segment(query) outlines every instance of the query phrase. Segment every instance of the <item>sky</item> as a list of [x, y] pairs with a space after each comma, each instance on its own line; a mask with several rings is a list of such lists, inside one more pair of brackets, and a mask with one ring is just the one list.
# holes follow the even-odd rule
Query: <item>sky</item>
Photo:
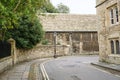
[[72, 14], [96, 14], [96, 10], [95, 6], [96, 4], [96, 0], [50, 0], [54, 6], [56, 6], [61, 3], [69, 7], [71, 15]]

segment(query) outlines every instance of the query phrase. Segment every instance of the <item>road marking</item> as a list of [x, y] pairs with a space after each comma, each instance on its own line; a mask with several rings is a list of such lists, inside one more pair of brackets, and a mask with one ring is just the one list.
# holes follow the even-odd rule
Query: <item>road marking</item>
[[44, 79], [45, 80], [50, 80], [48, 75], [45, 69], [44, 64], [51, 61], [56, 60], [51, 58], [51, 60], [46, 61], [40, 64], [40, 66]]
[[49, 80], [49, 77], [45, 69], [44, 64], [43, 62], [40, 66], [41, 68], [41, 69], [44, 79], [45, 80]]

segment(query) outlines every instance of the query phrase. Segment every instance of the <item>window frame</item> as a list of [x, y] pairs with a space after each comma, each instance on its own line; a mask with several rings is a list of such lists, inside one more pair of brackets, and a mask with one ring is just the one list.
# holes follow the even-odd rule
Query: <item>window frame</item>
[[109, 14], [109, 24], [111, 25], [115, 25], [119, 23], [119, 9], [117, 5], [117, 4], [114, 5], [108, 8]]
[[110, 42], [110, 46], [111, 54], [120, 55], [120, 43], [119, 39], [111, 39]]

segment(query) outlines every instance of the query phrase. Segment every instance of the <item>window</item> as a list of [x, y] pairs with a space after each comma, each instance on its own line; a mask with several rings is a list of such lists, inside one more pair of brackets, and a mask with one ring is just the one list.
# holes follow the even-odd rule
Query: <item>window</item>
[[119, 40], [118, 40], [114, 39], [116, 40], [112, 40], [110, 41], [111, 47], [111, 53], [114, 54], [120, 54], [120, 47]]
[[111, 43], [111, 53], [114, 54], [114, 41], [109, 42]]
[[114, 6], [110, 8], [110, 24], [112, 25], [113, 24], [117, 24], [119, 21], [119, 17], [118, 13], [119, 15], [118, 11], [118, 7], [116, 6]]
[[115, 10], [116, 14], [116, 22], [119, 22], [118, 12], [118, 8], [116, 6]]
[[116, 42], [116, 54], [120, 54], [120, 50], [118, 49], [120, 49], [119, 45], [119, 41], [117, 39]]
[[111, 15], [111, 24], [114, 24], [114, 19], [113, 15], [114, 17], [113, 13], [113, 9], [112, 8], [110, 13]]

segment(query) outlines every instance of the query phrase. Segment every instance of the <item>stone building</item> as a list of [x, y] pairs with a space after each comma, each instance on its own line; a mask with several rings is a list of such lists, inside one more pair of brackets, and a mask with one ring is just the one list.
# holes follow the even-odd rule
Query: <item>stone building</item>
[[98, 22], [97, 23], [98, 28], [99, 40], [99, 49], [100, 57], [100, 61], [105, 61], [111, 63], [120, 64], [120, 43], [119, 45], [120, 39], [120, 0], [96, 0], [97, 16], [98, 20], [97, 18]]
[[55, 41], [57, 45], [68, 45], [72, 48], [70, 49], [71, 54], [81, 54], [85, 53], [84, 54], [89, 52], [89, 54], [94, 54], [98, 53], [98, 39], [96, 23], [96, 15], [83, 15], [67, 14], [57, 14], [53, 13], [55, 14], [43, 14], [39, 16], [40, 19], [44, 29], [46, 33], [45, 37], [49, 42], [49, 44], [55, 44]]

